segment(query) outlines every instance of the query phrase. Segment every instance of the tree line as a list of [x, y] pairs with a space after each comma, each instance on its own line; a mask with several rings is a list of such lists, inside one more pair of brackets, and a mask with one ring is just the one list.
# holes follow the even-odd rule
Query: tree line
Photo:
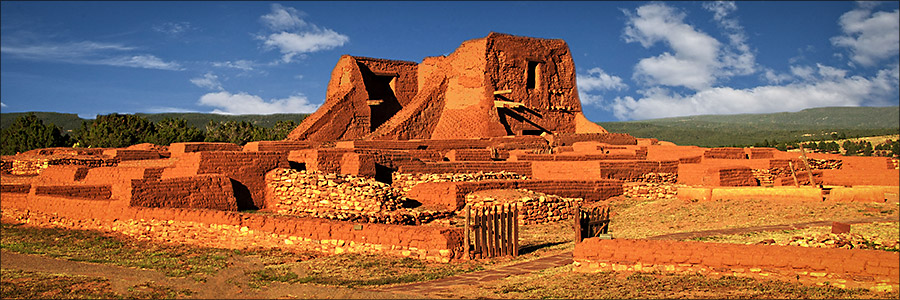
[[[798, 149], [802, 144], [803, 148], [812, 152], [836, 154], [842, 154], [845, 156], [877, 156], [896, 157], [900, 156], [900, 140], [888, 140], [880, 144], [874, 146], [871, 142], [862, 140], [857, 142], [846, 140], [840, 144], [834, 141], [804, 142], [795, 141], [785, 142], [763, 140], [765, 142], [752, 144], [755, 147], [772, 147], [781, 151], [785, 151], [793, 149]], [[840, 138], [847, 138], [843, 134]], [[745, 147], [743, 146], [735, 145], [735, 147]], [[838, 138], [837, 134], [832, 137]]]
[[34, 149], [56, 147], [117, 148], [143, 143], [150, 143], [158, 145], [166, 145], [179, 142], [225, 142], [243, 145], [251, 141], [282, 140], [298, 125], [292, 121], [279, 121], [272, 128], [257, 126], [245, 121], [209, 121], [204, 131], [188, 124], [186, 120], [178, 118], [165, 118], [154, 123], [141, 116], [126, 114], [99, 115], [95, 120], [83, 121], [80, 127], [68, 134], [53, 123], [46, 124], [32, 113], [18, 117], [9, 127], [2, 130], [2, 148], [1, 155], [10, 155]]

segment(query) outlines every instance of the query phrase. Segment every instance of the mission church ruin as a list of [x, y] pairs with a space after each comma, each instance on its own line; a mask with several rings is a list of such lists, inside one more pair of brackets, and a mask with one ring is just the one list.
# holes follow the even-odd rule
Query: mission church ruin
[[[518, 207], [518, 224], [537, 224], [564, 220], [580, 212], [581, 207], [601, 206], [612, 197], [653, 200], [677, 198], [695, 202], [701, 201], [766, 199], [770, 201], [897, 202], [900, 175], [896, 161], [885, 157], [857, 157], [812, 153], [804, 156], [771, 148], [702, 148], [613, 133], [586, 119], [577, 93], [575, 66], [565, 41], [491, 33], [486, 37], [465, 41], [451, 55], [425, 58], [421, 63], [343, 55], [332, 72], [325, 103], [281, 141], [261, 141], [240, 145], [225, 143], [174, 143], [170, 145], [139, 144], [124, 148], [48, 148], [2, 157], [0, 188], [4, 217], [88, 226], [166, 241], [173, 239], [166, 231], [178, 226], [207, 229], [214, 246], [239, 248], [254, 245], [310, 249], [333, 253], [351, 252], [392, 254], [443, 262], [468, 258], [468, 234], [448, 220], [464, 213], [464, 207], [498, 204], [470, 196], [476, 191], [523, 188], [536, 196], [505, 203]], [[750, 267], [768, 260], [733, 261], [783, 246], [748, 245], [737, 250], [712, 243], [675, 246], [673, 241], [600, 241], [593, 237], [575, 245], [574, 260], [593, 266], [630, 255], [646, 263], [720, 267]], [[897, 287], [897, 254], [872, 254], [852, 268], [818, 262], [796, 265], [801, 257], [828, 257], [834, 261], [849, 261], [861, 256], [856, 253], [810, 249], [775, 256], [788, 259], [765, 267], [817, 270], [882, 278]], [[691, 261], [679, 260], [677, 253], [652, 252], [662, 249], [693, 249]], [[133, 232], [127, 224], [141, 224]]]

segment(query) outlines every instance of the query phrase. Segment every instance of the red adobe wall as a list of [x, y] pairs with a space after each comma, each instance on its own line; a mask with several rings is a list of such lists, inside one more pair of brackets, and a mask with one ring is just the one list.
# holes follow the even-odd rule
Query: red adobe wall
[[401, 173], [415, 174], [428, 173], [432, 174], [455, 173], [501, 172], [502, 171], [514, 173], [527, 176], [531, 176], [532, 172], [531, 162], [514, 162], [492, 161], [490, 162], [441, 162], [414, 164], [405, 164], [400, 166], [398, 171]]
[[162, 158], [159, 151], [151, 150], [143, 150], [121, 149], [111, 149], [103, 151], [103, 155], [105, 155], [119, 160], [120, 161], [133, 160], [156, 159]]
[[418, 258], [442, 261], [462, 258], [462, 229], [439, 226], [412, 226], [345, 222], [325, 219], [274, 216], [228, 211], [196, 209], [144, 208], [121, 205], [108, 201], [84, 200], [45, 196], [41, 197], [18, 194], [4, 195], [0, 207], [37, 211], [47, 214], [57, 214], [62, 217], [83, 220], [93, 219], [107, 221], [118, 219], [150, 219], [184, 221], [241, 226], [254, 230], [307, 238], [321, 241], [330, 240], [337, 240], [383, 246], [379, 248], [387, 251], [393, 248], [405, 249], [417, 253]]
[[630, 135], [622, 133], [555, 133], [552, 137], [552, 143], [557, 146], [570, 146], [577, 142], [595, 141], [612, 145], [637, 145], [637, 139]]
[[759, 184], [753, 175], [752, 171], [749, 167], [741, 166], [723, 166], [708, 169], [704, 178], [703, 179], [703, 185], [708, 186], [758, 186]]
[[704, 158], [723, 159], [746, 159], [750, 156], [745, 152], [744, 148], [728, 147], [722, 147], [720, 148], [712, 148], [707, 150], [704, 154]]
[[169, 151], [172, 157], [180, 156], [186, 153], [205, 151], [241, 151], [241, 146], [230, 143], [221, 143], [199, 142], [187, 142], [185, 143], [172, 143], [169, 147]]
[[449, 161], [492, 161], [491, 153], [491, 149], [454, 149], [447, 152], [445, 156]]
[[[289, 168], [287, 153], [281, 152], [206, 151], [187, 153], [175, 157], [176, 161], [174, 167], [164, 169], [160, 179], [168, 179], [180, 177], [190, 177], [205, 174], [221, 174], [231, 179], [234, 194], [240, 210], [249, 209], [265, 208], [265, 174], [272, 169], [281, 168]], [[338, 157], [337, 163], [341, 162]]]
[[286, 152], [296, 150], [307, 149], [319, 146], [315, 143], [310, 141], [255, 141], [253, 142], [249, 142], [242, 147], [242, 151], [258, 152], [259, 151], [271, 151]]
[[561, 180], [487, 180], [475, 182], [432, 182], [419, 184], [413, 187], [407, 194], [409, 198], [420, 201], [425, 206], [454, 211], [463, 208], [466, 203], [465, 196], [471, 192], [494, 189], [523, 189], [570, 198], [582, 198], [589, 202], [598, 201], [623, 194], [622, 182], [615, 180], [597, 180], [591, 181]]
[[629, 264], [638, 263], [657, 265], [670, 265], [685, 264], [732, 268], [771, 268], [793, 270], [823, 271], [829, 273], [833, 273], [870, 276], [896, 284], [900, 278], [900, 253], [883, 251], [833, 248], [807, 248], [794, 246], [730, 244], [689, 241], [615, 239], [609, 240], [602, 240], [598, 238], [590, 238], [576, 244], [574, 251], [575, 262], [587, 263], [592, 262], [616, 262]]
[[34, 186], [35, 195], [40, 196], [51, 196], [77, 198], [86, 199], [107, 200], [111, 198], [112, 192], [109, 185], [59, 185], [57, 186]]
[[133, 194], [130, 198], [130, 206], [137, 207], [164, 208], [184, 208], [207, 209], [230, 211], [238, 211], [237, 202], [235, 198], [231, 181], [227, 176], [216, 174], [207, 174], [190, 177], [183, 177], [160, 180], [144, 180], [138, 179], [132, 181], [133, 189]]

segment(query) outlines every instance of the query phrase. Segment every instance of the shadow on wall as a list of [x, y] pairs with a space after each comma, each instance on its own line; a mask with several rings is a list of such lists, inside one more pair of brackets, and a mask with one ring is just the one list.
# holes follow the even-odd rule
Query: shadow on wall
[[251, 193], [248, 187], [238, 181], [231, 179], [233, 190], [237, 205], [238, 211], [251, 210], [258, 210], [259, 208], [254, 204]]

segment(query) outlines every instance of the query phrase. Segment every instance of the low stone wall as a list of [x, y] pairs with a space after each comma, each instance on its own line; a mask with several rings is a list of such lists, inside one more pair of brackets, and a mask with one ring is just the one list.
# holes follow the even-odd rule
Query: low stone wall
[[529, 179], [525, 176], [509, 172], [499, 171], [501, 172], [454, 173], [432, 174], [423, 173], [413, 174], [402, 173], [396, 172], [392, 173], [392, 185], [400, 189], [403, 193], [407, 193], [415, 186], [422, 183], [437, 182], [471, 182], [487, 180], [524, 180]]
[[507, 204], [518, 205], [519, 209], [519, 215], [518, 224], [523, 225], [541, 224], [569, 219], [573, 216], [575, 209], [580, 206], [583, 201], [581, 198], [568, 198], [531, 191], [523, 189], [516, 190], [524, 195], [522, 197], [514, 199], [497, 199], [486, 197], [481, 197], [474, 194], [470, 194], [466, 196], [466, 202], [473, 208]]
[[648, 200], [671, 199], [676, 198], [680, 187], [685, 187], [683, 185], [652, 183], [636, 182], [623, 183], [623, 196], [630, 198], [639, 198]]
[[525, 189], [538, 192], [572, 198], [581, 198], [588, 202], [598, 201], [621, 195], [623, 191], [622, 182], [617, 180], [586, 180], [582, 181], [578, 180], [489, 180], [474, 182], [436, 182], [419, 184], [410, 191], [408, 196], [421, 202], [425, 205], [440, 207], [445, 210], [455, 211], [464, 207], [466, 195], [475, 191], [495, 189]]
[[[310, 242], [320, 246], [307, 249], [338, 253], [348, 251], [383, 253], [441, 262], [446, 262], [462, 258], [462, 229], [434, 225], [424, 226], [411, 226], [380, 224], [363, 224], [323, 219], [199, 209], [183, 209], [130, 207], [117, 202], [71, 199], [55, 197], [30, 197], [20, 194], [4, 195], [0, 206], [4, 215], [14, 210], [61, 219], [74, 224], [100, 224], [104, 226], [115, 225], [117, 221], [130, 220], [144, 222], [155, 220], [157, 225], [170, 222], [195, 222], [216, 230], [237, 228], [242, 232], [257, 232], [259, 236], [272, 236], [283, 243], [258, 245], [274, 247], [289, 244], [283, 240]], [[251, 241], [236, 246], [241, 247], [252, 247]], [[153, 235], [156, 227], [146, 230], [148, 235]], [[188, 242], [196, 238], [180, 237]], [[156, 236], [165, 239], [174, 240], [173, 237]], [[49, 223], [45, 221], [36, 221], [40, 224]]]
[[437, 218], [447, 216], [449, 212], [438, 212], [420, 209], [416, 210], [407, 209], [402, 207], [406, 199], [396, 188], [370, 178], [309, 171], [299, 171], [288, 169], [276, 169], [266, 174], [267, 192], [267, 206], [269, 210], [279, 214], [311, 217], [367, 223], [396, 224], [414, 225], [429, 222]]
[[834, 281], [852, 279], [858, 276], [873, 278], [872, 282], [879, 282], [882, 290], [897, 290], [900, 277], [900, 254], [893, 252], [869, 250], [822, 248], [806, 248], [793, 246], [728, 244], [685, 241], [616, 239], [604, 240], [596, 238], [589, 238], [575, 245], [574, 256], [578, 270], [585, 271], [609, 270], [654, 271], [677, 271], [681, 270], [725, 273], [731, 275], [736, 273], [785, 274], [792, 280], [802, 277]]

